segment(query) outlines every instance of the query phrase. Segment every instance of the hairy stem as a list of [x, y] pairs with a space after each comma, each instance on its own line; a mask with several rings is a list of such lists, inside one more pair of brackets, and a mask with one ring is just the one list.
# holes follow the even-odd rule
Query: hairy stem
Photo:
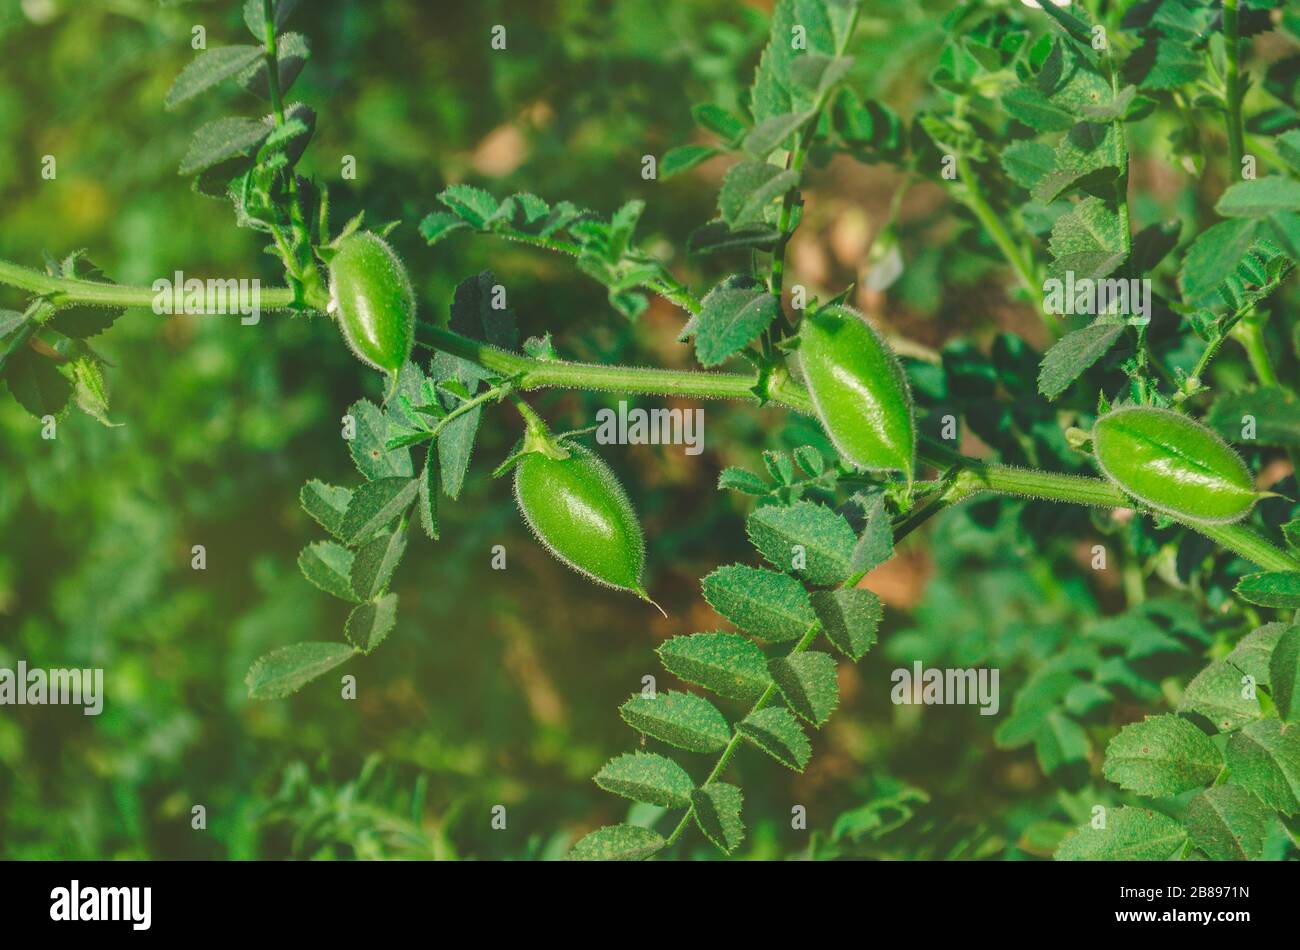
[[[502, 375], [516, 377], [515, 390], [562, 388], [717, 399], [775, 402], [807, 415], [814, 412], [808, 392], [780, 369], [765, 375], [709, 372], [603, 365], [532, 358], [495, 347], [420, 321], [421, 346], [464, 358]], [[978, 491], [1106, 507], [1132, 507], [1133, 503], [1114, 486], [1101, 479], [1045, 472], [989, 463], [959, 455], [936, 441], [921, 439], [919, 460], [943, 470], [958, 466], [962, 475], [950, 489], [952, 503]], [[78, 302], [120, 306], [149, 306], [155, 295], [152, 289], [54, 277], [0, 260], [0, 282], [34, 292], [56, 307]], [[1245, 524], [1184, 524], [1266, 570], [1300, 570], [1300, 561]], [[261, 290], [263, 309], [285, 309], [294, 304], [294, 293], [286, 287]]]
[[1225, 117], [1232, 169], [1229, 180], [1235, 181], [1240, 179], [1244, 152], [1243, 138], [1242, 101], [1239, 66], [1240, 48], [1239, 25], [1239, 0], [1223, 0], [1223, 29], [1226, 63], [1225, 85], [1226, 109]]
[[[132, 286], [85, 280], [80, 278], [52, 277], [38, 270], [0, 260], [0, 283], [16, 287], [42, 297], [56, 308], [79, 304], [85, 304], [116, 307], [152, 307], [159, 293], [149, 287]], [[289, 309], [295, 302], [294, 292], [288, 288], [262, 288], [260, 292], [260, 305], [263, 310]], [[225, 293], [219, 288], [205, 286], [205, 312], [218, 312], [218, 292]]]

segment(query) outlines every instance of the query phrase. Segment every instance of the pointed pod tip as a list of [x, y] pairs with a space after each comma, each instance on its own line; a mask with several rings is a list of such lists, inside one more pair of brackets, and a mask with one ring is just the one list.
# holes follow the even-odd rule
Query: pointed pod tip
[[669, 618], [665, 610], [655, 601], [650, 597], [643, 587], [637, 585], [631, 589], [639, 598], [655, 607], [665, 619]]

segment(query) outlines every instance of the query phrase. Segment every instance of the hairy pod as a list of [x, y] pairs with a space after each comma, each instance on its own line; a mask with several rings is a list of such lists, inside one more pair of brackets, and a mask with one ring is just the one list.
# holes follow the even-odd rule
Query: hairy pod
[[645, 553], [644, 538], [633, 507], [609, 466], [583, 445], [567, 441], [560, 444], [570, 454], [561, 460], [539, 452], [527, 452], [515, 467], [515, 496], [526, 523], [546, 548], [563, 563], [601, 584], [632, 592], [649, 600], [641, 582]]
[[902, 368], [890, 348], [860, 314], [848, 307], [834, 306], [821, 309], [807, 316], [800, 326], [798, 352], [802, 370], [818, 417], [841, 455], [859, 468], [870, 470], [897, 470], [912, 478], [916, 441], [911, 395]]
[[1249, 513], [1256, 500], [1267, 495], [1256, 491], [1251, 473], [1236, 452], [1208, 427], [1178, 412], [1150, 407], [1122, 407], [1097, 419], [1092, 434], [1095, 456], [1104, 474], [1128, 494], [1159, 511], [1196, 521], [1225, 523], [1239, 520]]
[[414, 344], [415, 298], [407, 273], [399, 257], [383, 239], [371, 232], [357, 232], [346, 237], [340, 242], [330, 263], [330, 308], [348, 345], [361, 361], [377, 369], [396, 375], [410, 355]]

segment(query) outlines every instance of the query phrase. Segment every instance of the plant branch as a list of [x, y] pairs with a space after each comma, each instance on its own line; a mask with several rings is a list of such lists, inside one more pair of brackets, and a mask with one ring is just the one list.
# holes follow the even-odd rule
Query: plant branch
[[[717, 760], [713, 769], [703, 783], [701, 787], [714, 783], [722, 774], [741, 743], [743, 736], [739, 731], [735, 731]], [[815, 621], [801, 639], [788, 653], [786, 657], [794, 656], [803, 652], [814, 642], [821, 629], [820, 621]], [[682, 836], [694, 812], [694, 804], [687, 807], [686, 811], [666, 841], [665, 848], [670, 847]], [[766, 707], [776, 693], [775, 683], [770, 683], [752, 706], [744, 718], [750, 716]]]
[[[769, 291], [779, 299], [782, 293], [786, 249], [793, 232], [791, 225], [794, 208], [798, 199], [799, 191], [797, 187], [787, 192], [784, 196], [777, 226], [780, 235], [773, 249], [770, 267]], [[787, 169], [798, 173], [802, 171], [812, 139], [820, 122], [820, 118], [830, 94], [836, 86], [832, 86], [820, 91], [814, 102], [809, 118], [798, 131], [795, 146], [787, 160]], [[844, 32], [844, 42], [836, 52], [838, 57], [844, 55], [849, 40], [855, 31], [861, 7], [855, 4]]]
[[[501, 349], [421, 321], [419, 345], [464, 358], [502, 375], [514, 377], [516, 390], [562, 388], [778, 403], [806, 415], [814, 413], [809, 393], [779, 368], [766, 375], [710, 372], [604, 365], [534, 358]], [[963, 469], [949, 504], [980, 491], [1105, 507], [1133, 507], [1133, 502], [1115, 487], [1102, 479], [1037, 471], [987, 463], [959, 455], [938, 442], [922, 438], [919, 459], [942, 470], [958, 466]], [[33, 292], [55, 307], [81, 303], [121, 306], [150, 306], [156, 294], [152, 289], [66, 278], [56, 278], [0, 260], [0, 282]], [[1240, 524], [1202, 524], [1189, 522], [1185, 525], [1267, 570], [1300, 570], [1300, 559], [1282, 550], [1250, 527]], [[294, 292], [286, 287], [261, 290], [263, 309], [285, 309], [294, 306]]]
[[[85, 280], [80, 278], [53, 277], [40, 271], [9, 262], [0, 260], [0, 283], [16, 287], [41, 297], [57, 308], [80, 304], [116, 307], [152, 307], [159, 293], [151, 288]], [[295, 303], [294, 292], [288, 288], [262, 288], [260, 292], [260, 305], [263, 310], [290, 309]], [[218, 288], [205, 286], [205, 310], [212, 313], [218, 309]]]
[[1240, 49], [1239, 24], [1239, 0], [1223, 0], [1223, 32], [1226, 62], [1225, 88], [1226, 108], [1225, 117], [1232, 169], [1230, 181], [1239, 181], [1242, 171], [1241, 164], [1244, 153], [1243, 136], [1243, 123], [1241, 110], [1242, 98], [1239, 67]]

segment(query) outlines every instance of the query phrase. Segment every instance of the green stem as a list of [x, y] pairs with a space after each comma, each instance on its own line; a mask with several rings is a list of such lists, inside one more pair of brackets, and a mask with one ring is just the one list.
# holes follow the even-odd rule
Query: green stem
[[[290, 253], [285, 256], [285, 264], [291, 274], [303, 284], [305, 297], [316, 307], [326, 293], [311, 253], [309, 232], [305, 220], [296, 183], [297, 171], [291, 167], [287, 171], [287, 186], [289, 197], [289, 214], [293, 237]], [[276, 129], [281, 129], [286, 122], [279, 80], [277, 41], [272, 0], [262, 0], [264, 20], [264, 45], [268, 87]], [[283, 244], [283, 239], [277, 235], [277, 244]]]
[[[40, 271], [0, 260], [0, 283], [20, 288], [42, 297], [57, 308], [79, 303], [115, 307], [139, 307], [152, 308], [159, 293], [151, 288], [91, 281], [78, 278], [52, 277]], [[287, 309], [293, 306], [295, 300], [293, 291], [288, 288], [265, 288], [260, 290], [260, 305], [263, 310]], [[215, 312], [218, 308], [218, 289], [205, 287], [205, 312]]]
[[[983, 196], [976, 178], [966, 157], [962, 155], [955, 159], [959, 179], [963, 187], [958, 196], [960, 201], [970, 209], [1016, 273], [1024, 287], [1032, 293], [1039, 290], [1033, 268], [1014, 241], [1002, 221]], [[1047, 314], [1042, 314], [1044, 320], [1055, 333], [1060, 331], [1050, 320]]]
[[1223, 0], [1223, 29], [1226, 63], [1225, 87], [1227, 132], [1232, 170], [1230, 176], [1231, 181], [1239, 181], [1242, 171], [1243, 146], [1242, 96], [1240, 86], [1239, 59], [1240, 55], [1239, 20], [1239, 0]]
[[[504, 376], [514, 377], [516, 389], [560, 388], [752, 401], [760, 397], [805, 414], [814, 414], [809, 393], [779, 368], [763, 375], [615, 366], [538, 359], [503, 350], [421, 321], [422, 346], [465, 358]], [[1133, 503], [1115, 487], [1102, 479], [1037, 471], [987, 463], [959, 455], [936, 441], [922, 438], [919, 459], [944, 471], [957, 465], [963, 470], [950, 489], [950, 504], [979, 491], [1106, 507], [1132, 507]], [[155, 294], [148, 288], [99, 283], [69, 278], [52, 278], [37, 271], [0, 261], [0, 281], [41, 295], [48, 304], [58, 306], [79, 302], [126, 306], [149, 306]], [[1300, 560], [1243, 524], [1212, 525], [1185, 523], [1189, 527], [1266, 570], [1300, 570]], [[294, 303], [293, 292], [285, 287], [261, 290], [264, 309], [285, 309]]]
[[1277, 385], [1278, 380], [1264, 339], [1261, 320], [1249, 318], [1241, 321], [1232, 329], [1232, 334], [1242, 345], [1255, 375], [1262, 385]]
[[[743, 738], [742, 732], [735, 731], [702, 786], [707, 786], [715, 782], [722, 774], [737, 750]], [[792, 656], [805, 652], [815, 639], [821, 628], [820, 622], [814, 622], [798, 643], [791, 650], [786, 656]], [[694, 811], [693, 804], [686, 811], [668, 838], [665, 847], [670, 847], [679, 839], [687, 827]], [[745, 718], [765, 708], [776, 694], [775, 683], [769, 685], [751, 707]]]
[[[794, 208], [798, 200], [799, 192], [797, 187], [787, 192], [784, 196], [777, 226], [780, 235], [773, 249], [770, 270], [769, 288], [771, 293], [779, 299], [782, 293], [786, 250], [793, 233], [791, 225]], [[828, 99], [835, 87], [831, 86], [821, 91], [813, 103], [809, 118], [798, 131], [794, 148], [787, 159], [787, 169], [801, 174], [811, 142], [815, 134]], [[856, 28], [860, 6], [855, 4], [844, 33], [844, 43], [836, 50], [837, 56], [843, 55]]]
[[[424, 433], [421, 442], [431, 441], [437, 438], [444, 428], [452, 422], [486, 402], [494, 399], [501, 400], [511, 393], [513, 386], [509, 381], [498, 386], [493, 386], [457, 406], [440, 419]], [[420, 444], [416, 442], [411, 442], [406, 445]]]

